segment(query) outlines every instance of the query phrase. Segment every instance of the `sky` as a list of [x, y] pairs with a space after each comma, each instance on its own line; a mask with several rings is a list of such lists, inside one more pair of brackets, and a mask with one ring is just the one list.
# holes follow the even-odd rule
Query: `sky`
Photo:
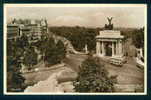
[[145, 23], [145, 7], [143, 6], [138, 6], [132, 7], [134, 6], [128, 7], [124, 6], [122, 7], [118, 7], [116, 6], [112, 7], [102, 6], [104, 7], [98, 6], [94, 7], [96, 6], [91, 7], [87, 6], [83, 7], [73, 7], [68, 5], [68, 7], [61, 6], [54, 7], [56, 6], [48, 6], [44, 7], [38, 6], [34, 7], [28, 6], [29, 7], [21, 6], [18, 7], [14, 6], [12, 7], [10, 6], [6, 8], [6, 17], [7, 21], [9, 21], [14, 18], [19, 19], [19, 18], [24, 19], [37, 19], [46, 18], [48, 22], [49, 26], [75, 26], [94, 27], [102, 27], [106, 24], [108, 23], [107, 18], [108, 17], [113, 17], [112, 23], [113, 23], [115, 27], [143, 27]]

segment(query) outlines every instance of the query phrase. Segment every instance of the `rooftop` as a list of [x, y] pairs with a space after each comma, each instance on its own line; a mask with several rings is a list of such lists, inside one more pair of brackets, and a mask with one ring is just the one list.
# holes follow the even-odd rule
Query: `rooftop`
[[17, 27], [18, 27], [18, 24], [8, 24], [7, 27], [11, 26], [10, 27], [12, 26]]
[[95, 37], [98, 38], [124, 38], [124, 36], [120, 34], [122, 33], [120, 31], [112, 30], [102, 30], [104, 31], [100, 31], [99, 33], [100, 34]]

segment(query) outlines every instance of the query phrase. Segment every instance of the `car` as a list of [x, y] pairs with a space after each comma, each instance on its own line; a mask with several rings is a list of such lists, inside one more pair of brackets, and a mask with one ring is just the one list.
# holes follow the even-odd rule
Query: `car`
[[142, 69], [144, 69], [144, 58], [142, 57], [140, 58], [136, 57], [136, 66]]

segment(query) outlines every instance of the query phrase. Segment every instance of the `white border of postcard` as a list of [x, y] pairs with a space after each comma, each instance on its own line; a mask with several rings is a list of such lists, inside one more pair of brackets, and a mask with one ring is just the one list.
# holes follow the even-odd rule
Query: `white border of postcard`
[[[4, 20], [3, 25], [4, 25], [3, 30], [4, 30], [3, 39], [4, 44], [3, 51], [4, 49], [3, 60], [4, 64], [3, 69], [4, 74], [2, 75], [4, 75], [3, 82], [3, 87], [4, 87], [3, 89], [4, 95], [147, 95], [147, 4], [4, 4], [4, 18], [3, 16]], [[39, 92], [33, 93], [16, 92], [7, 92], [6, 79], [7, 81], [6, 67], [7, 69], [6, 64], [7, 62], [6, 57], [7, 53], [6, 55], [6, 41], [7, 43], [6, 38], [7, 37], [6, 30], [7, 30], [6, 23], [6, 9], [10, 7], [142, 7], [146, 10], [144, 11], [145, 19], [144, 17], [145, 25], [145, 32], [144, 36], [145, 44], [144, 42], [145, 48], [145, 60], [144, 77], [144, 93], [47, 93], [49, 92], [45, 93], [37, 93]]]

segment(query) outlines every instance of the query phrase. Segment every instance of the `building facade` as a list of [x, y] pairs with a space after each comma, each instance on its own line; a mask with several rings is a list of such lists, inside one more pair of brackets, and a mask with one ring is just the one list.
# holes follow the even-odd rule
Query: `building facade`
[[123, 54], [123, 40], [124, 36], [121, 35], [120, 31], [108, 30], [103, 30], [105, 31], [100, 31], [98, 36], [96, 36], [96, 55], [99, 56], [113, 56], [111, 57], [119, 56], [123, 56], [124, 52]]
[[124, 36], [121, 35], [121, 32], [113, 29], [113, 24], [111, 22], [113, 18], [114, 17], [109, 18], [107, 17], [109, 24], [107, 25], [106, 23], [103, 31], [99, 31], [99, 35], [96, 36], [96, 55], [98, 56], [102, 56], [100, 57], [105, 56], [118, 57], [122, 57], [124, 55], [123, 42]]
[[8, 24], [7, 27], [7, 39], [15, 39], [19, 37], [20, 36], [19, 31], [19, 25], [15, 24]]
[[17, 38], [23, 35], [25, 35], [30, 38], [31, 38], [30, 40], [34, 39], [32, 40], [40, 39], [41, 35], [43, 34], [47, 34], [48, 32], [48, 27], [47, 20], [41, 19], [43, 20], [26, 20], [28, 19], [22, 20], [21, 19], [17, 20], [16, 19], [12, 21], [12, 23], [7, 25], [7, 37], [8, 39]]

